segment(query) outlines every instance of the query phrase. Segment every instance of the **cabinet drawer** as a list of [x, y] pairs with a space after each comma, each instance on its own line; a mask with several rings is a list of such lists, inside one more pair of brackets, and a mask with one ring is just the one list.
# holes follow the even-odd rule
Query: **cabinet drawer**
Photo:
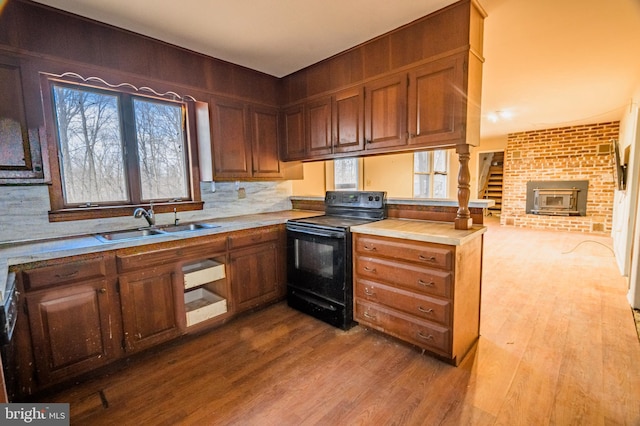
[[410, 264], [390, 261], [376, 258], [356, 256], [354, 274], [358, 277], [363, 277], [370, 278], [376, 281], [381, 281], [413, 291], [425, 294], [438, 296], [447, 298], [451, 298], [452, 277], [451, 273]]
[[[108, 261], [103, 257], [95, 257], [97, 258], [81, 259], [75, 260], [55, 265], [42, 267], [23, 271], [23, 279], [25, 290], [33, 290], [51, 286], [71, 283], [79, 281], [106, 277], [108, 274]], [[109, 260], [113, 261], [112, 256]]]
[[280, 235], [279, 229], [274, 227], [268, 227], [270, 228], [256, 229], [249, 231], [242, 231], [229, 235], [229, 249], [234, 249], [259, 244], [264, 242], [277, 240]]
[[399, 240], [388, 238], [358, 236], [355, 249], [358, 253], [370, 256], [379, 256], [393, 258], [405, 261], [414, 262], [432, 267], [451, 270], [453, 266], [453, 248], [446, 246], [437, 244], [413, 242], [405, 240]]
[[450, 309], [451, 303], [446, 300], [438, 299], [410, 292], [404, 290], [365, 280], [357, 280], [355, 286], [355, 297], [365, 300], [385, 305], [425, 320], [434, 321], [446, 326], [450, 326]]
[[226, 252], [226, 237], [220, 237], [203, 244], [199, 244], [195, 245], [151, 250], [131, 253], [130, 248], [117, 253], [117, 264], [119, 272], [127, 272], [162, 264], [175, 263], [183, 259], [196, 258], [204, 258]]
[[449, 328], [443, 327], [432, 323], [426, 322], [394, 310], [384, 307], [380, 305], [372, 304], [356, 299], [355, 308], [355, 319], [363, 325], [368, 326], [401, 339], [449, 357], [451, 356], [451, 332]]

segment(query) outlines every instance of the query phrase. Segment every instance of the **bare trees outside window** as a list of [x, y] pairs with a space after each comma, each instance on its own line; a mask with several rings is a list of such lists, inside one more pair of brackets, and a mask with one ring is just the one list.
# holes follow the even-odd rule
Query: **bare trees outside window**
[[88, 87], [63, 84], [53, 84], [53, 98], [58, 138], [62, 185], [66, 206], [76, 205], [133, 204], [151, 200], [189, 199], [189, 194], [184, 109], [181, 103], [160, 100]]
[[54, 86], [54, 93], [59, 141], [63, 186], [65, 198], [68, 204], [127, 201], [127, 197], [122, 148], [119, 105], [117, 96], [59, 86]]
[[161, 199], [184, 198], [188, 196], [187, 179], [185, 163], [184, 144], [185, 138], [182, 122], [182, 109], [177, 106], [159, 102], [139, 99], [133, 100], [136, 123], [136, 136], [141, 180], [142, 198], [146, 200]]

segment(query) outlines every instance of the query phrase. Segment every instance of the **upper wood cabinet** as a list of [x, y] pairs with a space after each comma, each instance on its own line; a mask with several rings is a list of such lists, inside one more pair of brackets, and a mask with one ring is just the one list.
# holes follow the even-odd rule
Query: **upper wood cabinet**
[[23, 85], [21, 68], [19, 62], [15, 59], [0, 55], [0, 184], [9, 184], [42, 183], [49, 177], [45, 175], [46, 170], [42, 155], [41, 139], [40, 131], [37, 127], [31, 128], [27, 125], [25, 98], [23, 92]]
[[327, 158], [334, 154], [362, 151], [364, 145], [364, 95], [363, 88], [359, 87], [343, 90], [331, 95], [316, 99], [285, 109], [283, 113], [283, 118], [285, 130], [283, 134], [283, 151], [285, 160]]
[[409, 100], [408, 104], [409, 122], [409, 145], [416, 146], [444, 145], [459, 140], [463, 137], [463, 130], [465, 119], [463, 98], [462, 93], [464, 89], [461, 85], [463, 81], [464, 55], [458, 55], [431, 62], [411, 71], [409, 75]]
[[212, 116], [214, 174], [215, 178], [243, 178], [251, 177], [251, 163], [252, 159], [248, 125], [247, 120], [248, 109], [247, 105], [239, 101], [215, 99], [213, 103]]
[[333, 141], [331, 125], [332, 121], [332, 111], [331, 113], [332, 104], [331, 97], [327, 97], [321, 99], [312, 101], [305, 104], [305, 115], [306, 119], [305, 124], [306, 151], [308, 157], [314, 157], [333, 153]]
[[282, 114], [282, 134], [281, 149], [283, 160], [287, 161], [296, 160], [300, 160], [306, 157], [307, 153], [306, 146], [304, 104], [298, 104], [285, 109]]
[[279, 139], [278, 110], [274, 108], [260, 107], [251, 107], [249, 113], [251, 118], [252, 164], [253, 178], [278, 178], [282, 177], [282, 173], [279, 155]]
[[370, 83], [365, 86], [365, 150], [371, 150], [402, 146], [407, 144], [407, 77], [405, 72]]
[[[362, 156], [428, 149], [457, 147], [464, 151], [463, 145], [477, 146], [479, 142], [484, 20], [486, 13], [476, 0], [461, 0], [429, 15], [282, 78], [282, 101], [286, 107], [310, 108], [302, 125], [313, 126], [303, 132], [304, 136], [297, 139], [285, 134], [281, 142], [283, 154], [295, 151], [295, 155], [283, 155], [285, 161], [330, 159], [352, 154]], [[328, 147], [326, 111], [329, 96], [332, 100], [331, 152]], [[361, 87], [365, 88], [360, 102], [354, 98], [340, 98], [342, 91], [356, 90]], [[362, 123], [355, 117], [361, 104], [364, 110]], [[362, 135], [357, 135], [351, 125], [361, 123]], [[355, 137], [349, 142], [345, 142], [345, 130]], [[345, 116], [352, 117], [345, 128]], [[461, 161], [461, 169], [469, 168]], [[364, 142], [364, 146], [360, 146], [360, 137]]]
[[333, 96], [333, 148], [335, 153], [344, 153], [361, 151], [364, 146], [364, 90], [362, 86], [340, 91]]
[[251, 105], [240, 101], [215, 98], [212, 103], [212, 121], [214, 164], [214, 175], [215, 179], [282, 178], [278, 151], [278, 109]]

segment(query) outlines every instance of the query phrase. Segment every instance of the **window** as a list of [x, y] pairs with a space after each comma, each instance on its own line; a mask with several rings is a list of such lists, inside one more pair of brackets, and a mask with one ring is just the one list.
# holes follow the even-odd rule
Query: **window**
[[347, 158], [345, 159], [338, 159], [334, 160], [334, 184], [335, 190], [357, 190], [359, 182], [358, 181], [359, 172], [358, 167], [358, 158]]
[[[131, 208], [154, 201], [154, 209], [163, 203], [172, 205], [168, 212], [181, 203], [186, 206], [189, 202], [199, 201], [199, 195], [192, 191], [191, 182], [198, 182], [192, 176], [189, 158], [190, 146], [187, 112], [189, 103], [106, 88], [75, 84], [65, 81], [49, 80], [48, 84], [52, 111], [50, 121], [55, 128], [55, 148], [59, 164], [59, 182], [52, 183], [60, 189], [52, 191], [52, 211], [60, 213], [81, 208], [95, 211], [109, 207], [109, 212], [97, 217], [129, 214]], [[118, 210], [113, 207], [129, 208]]]
[[447, 150], [437, 150], [433, 151], [423, 151], [414, 153], [414, 198], [447, 198], [448, 190], [448, 173], [449, 155]]

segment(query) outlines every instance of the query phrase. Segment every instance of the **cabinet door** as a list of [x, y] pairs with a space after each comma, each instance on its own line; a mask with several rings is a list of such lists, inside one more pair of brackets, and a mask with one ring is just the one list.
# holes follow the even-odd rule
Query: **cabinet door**
[[107, 280], [98, 280], [60, 289], [55, 289], [27, 294], [26, 301], [37, 372], [39, 381], [44, 385], [66, 379], [108, 363], [116, 354], [118, 342], [113, 341], [120, 335], [118, 330], [112, 329], [118, 325], [115, 283]]
[[310, 102], [305, 106], [306, 122], [307, 157], [312, 157], [326, 155], [332, 153], [332, 149], [331, 112], [331, 97]]
[[246, 178], [251, 177], [251, 150], [249, 130], [247, 124], [247, 108], [244, 103], [226, 100], [213, 100], [213, 129], [214, 173], [216, 178]]
[[152, 268], [120, 277], [120, 291], [125, 348], [126, 352], [134, 352], [144, 349], [175, 337], [180, 333], [179, 309], [176, 302], [182, 299], [182, 290], [178, 281], [178, 274], [172, 269]]
[[238, 313], [275, 299], [280, 295], [280, 289], [282, 285], [280, 273], [277, 245], [276, 243], [268, 243], [230, 253], [231, 289]]
[[40, 141], [40, 134], [37, 128], [29, 129], [27, 125], [25, 104], [24, 100], [20, 67], [16, 60], [0, 56], [0, 183], [20, 183], [41, 182], [45, 180]]
[[278, 147], [279, 134], [278, 129], [278, 113], [276, 109], [252, 107], [251, 112], [252, 144], [252, 167], [253, 177], [264, 178], [278, 178], [282, 177]]
[[297, 160], [305, 158], [306, 154], [306, 150], [304, 124], [304, 109], [303, 105], [296, 105], [285, 110], [283, 113], [282, 127], [283, 126], [281, 146], [281, 151], [284, 161]]
[[464, 120], [464, 108], [462, 95], [464, 83], [463, 78], [463, 58], [459, 56], [452, 58], [447, 58], [427, 64], [415, 70], [410, 73], [409, 104], [409, 131], [410, 135], [409, 144], [413, 146], [439, 146], [445, 144], [454, 144], [462, 139], [462, 124]]
[[359, 87], [342, 91], [336, 94], [333, 102], [334, 152], [339, 153], [361, 151], [364, 146], [364, 137], [363, 132], [364, 128], [363, 117], [364, 101], [363, 88]]
[[394, 147], [406, 145], [407, 139], [406, 125], [407, 95], [407, 77], [405, 73], [373, 82], [365, 86], [365, 150]]

